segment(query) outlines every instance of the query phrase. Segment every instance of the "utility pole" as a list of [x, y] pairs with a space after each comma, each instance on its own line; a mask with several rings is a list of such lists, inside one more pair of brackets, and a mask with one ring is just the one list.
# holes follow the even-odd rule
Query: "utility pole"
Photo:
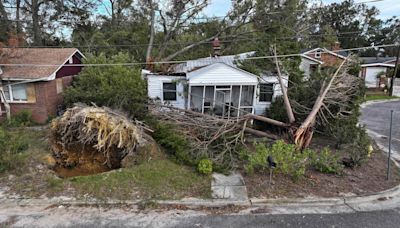
[[394, 73], [391, 80], [390, 92], [390, 96], [393, 96], [394, 88], [394, 82], [397, 75], [398, 70], [399, 66], [399, 62], [400, 48], [400, 43], [397, 42], [396, 45], [397, 43], [397, 55], [395, 64], [395, 68]]

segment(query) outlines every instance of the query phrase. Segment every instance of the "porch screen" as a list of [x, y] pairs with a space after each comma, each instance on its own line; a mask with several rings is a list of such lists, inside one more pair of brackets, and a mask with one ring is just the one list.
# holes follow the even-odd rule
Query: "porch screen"
[[242, 90], [240, 106], [252, 106], [253, 104], [254, 86], [242, 86]]
[[202, 112], [203, 94], [204, 87], [202, 86], [193, 86], [191, 87], [190, 100], [190, 109], [194, 111], [201, 112]]

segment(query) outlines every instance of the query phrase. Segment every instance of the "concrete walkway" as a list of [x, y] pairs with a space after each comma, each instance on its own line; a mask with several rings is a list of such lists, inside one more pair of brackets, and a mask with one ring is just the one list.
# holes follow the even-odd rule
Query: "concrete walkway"
[[213, 199], [219, 199], [235, 201], [247, 201], [248, 199], [247, 189], [243, 177], [238, 173], [233, 173], [228, 176], [221, 174], [215, 173], [212, 175], [213, 179], [211, 184], [212, 196]]

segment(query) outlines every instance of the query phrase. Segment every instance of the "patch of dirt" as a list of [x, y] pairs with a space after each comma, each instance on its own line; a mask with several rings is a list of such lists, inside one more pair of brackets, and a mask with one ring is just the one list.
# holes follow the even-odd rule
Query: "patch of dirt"
[[[52, 144], [52, 149], [54, 158], [56, 163], [53, 169], [59, 177], [65, 178], [69, 177], [90, 175], [98, 173], [110, 171], [110, 170], [120, 168], [120, 162], [122, 158], [117, 157], [118, 152], [108, 153], [111, 155], [109, 159], [111, 167], [107, 166], [107, 160], [106, 156], [93, 147], [93, 145], [86, 145], [79, 143], [75, 143], [67, 146], [63, 148], [58, 144]], [[116, 151], [116, 148], [112, 148], [108, 149]]]
[[400, 183], [400, 171], [392, 161], [391, 168], [391, 178], [388, 182], [386, 179], [387, 157], [382, 150], [375, 150], [369, 159], [362, 165], [353, 169], [345, 168], [342, 176], [321, 173], [314, 170], [308, 170], [304, 178], [295, 181], [287, 176], [273, 173], [272, 184], [269, 183], [269, 170], [261, 173], [256, 173], [250, 176], [243, 173], [248, 192], [250, 197], [269, 198], [279, 198], [283, 197], [294, 198], [301, 198], [309, 196], [332, 197], [347, 195], [367, 195], [392, 188]]

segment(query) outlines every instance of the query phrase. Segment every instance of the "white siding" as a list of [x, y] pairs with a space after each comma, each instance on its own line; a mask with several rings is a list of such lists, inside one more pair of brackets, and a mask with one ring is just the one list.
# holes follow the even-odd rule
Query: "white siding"
[[400, 97], [400, 82], [398, 78], [394, 81], [393, 94], [393, 96], [397, 96]]
[[314, 63], [314, 62], [305, 58], [301, 58], [301, 62], [299, 67], [304, 73], [305, 78], [309, 78], [310, 76], [310, 65]]
[[257, 76], [250, 73], [227, 65], [222, 63], [217, 63], [210, 65], [201, 69], [188, 73], [189, 84], [194, 85], [255, 85], [258, 83]]
[[365, 84], [367, 88], [376, 88], [380, 85], [378, 85], [379, 79], [377, 79], [377, 75], [381, 72], [386, 72], [387, 67], [367, 67], [366, 69], [365, 80]]
[[[274, 83], [274, 88], [273, 101], [277, 96], [281, 96], [282, 94], [281, 87], [276, 76], [262, 76], [260, 80], [259, 79], [260, 83]], [[266, 109], [270, 107], [271, 103], [272, 102], [263, 102], [259, 101], [259, 85], [257, 88], [257, 94], [255, 106], [254, 108], [256, 116], [257, 115], [261, 115], [265, 114]], [[283, 76], [283, 82], [286, 87], [287, 87], [288, 83], [288, 78], [287, 76]]]
[[309, 79], [311, 73], [310, 69], [311, 65], [315, 65], [319, 63], [316, 62], [311, 60], [304, 57], [302, 57], [301, 60], [301, 62], [299, 66], [299, 69], [304, 72], [304, 78], [305, 80]]
[[[213, 66], [206, 69], [200, 69], [189, 74], [189, 81], [190, 85], [257, 85], [260, 83], [274, 83], [274, 90], [273, 99], [282, 94], [278, 80], [276, 76], [265, 76], [259, 77], [241, 70], [233, 68], [224, 64], [213, 64]], [[179, 80], [184, 83], [177, 83], [177, 101], [169, 102], [173, 106], [181, 108], [186, 108], [187, 96], [184, 91], [184, 84], [182, 84], [187, 82], [184, 77], [157, 75], [147, 75], [148, 93], [149, 98], [162, 100], [163, 93], [162, 88], [162, 84], [165, 82], [175, 82]], [[271, 102], [259, 102], [259, 87], [257, 86], [256, 96], [254, 106], [254, 113], [258, 115], [265, 114], [266, 109], [271, 106]], [[284, 80], [283, 81], [286, 87], [288, 83], [287, 76], [283, 76]]]
[[151, 75], [147, 75], [147, 77], [148, 95], [150, 99], [159, 99], [163, 102], [163, 83], [166, 82], [166, 83], [171, 82], [177, 82], [177, 100], [175, 101], [167, 101], [165, 102], [172, 105], [172, 106], [184, 109], [186, 103], [184, 89], [184, 83], [187, 81], [182, 77], [173, 76]]

